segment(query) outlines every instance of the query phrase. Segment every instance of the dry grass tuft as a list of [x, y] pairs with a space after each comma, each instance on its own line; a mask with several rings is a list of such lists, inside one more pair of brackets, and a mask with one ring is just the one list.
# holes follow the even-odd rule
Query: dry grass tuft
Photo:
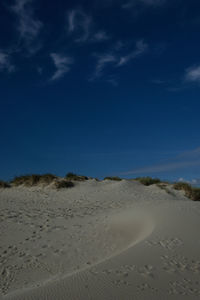
[[173, 187], [175, 188], [173, 189], [179, 190], [183, 190], [185, 192], [185, 196], [193, 200], [194, 201], [200, 201], [200, 188], [196, 188], [191, 186], [190, 184], [183, 182], [177, 182], [179, 183], [175, 183]]
[[135, 178], [135, 180], [140, 182], [142, 184], [146, 186], [149, 186], [155, 184], [161, 183], [161, 180], [157, 178], [145, 177], [137, 177], [139, 178]]
[[70, 188], [74, 187], [74, 183], [70, 181], [63, 179], [61, 180], [56, 180], [55, 183], [54, 182], [56, 188], [59, 189], [66, 188]]
[[69, 172], [65, 177], [65, 179], [72, 181], [84, 181], [89, 179], [87, 176], [79, 175]]
[[11, 181], [12, 185], [17, 186], [23, 185], [29, 187], [39, 185], [39, 184], [48, 185], [54, 181], [54, 180], [58, 177], [52, 174], [45, 174], [41, 175], [35, 174], [31, 174], [33, 175], [28, 175], [18, 176], [16, 177]]
[[116, 176], [112, 176], [108, 177], [105, 177], [104, 180], [108, 180], [121, 181], [122, 179], [120, 177]]

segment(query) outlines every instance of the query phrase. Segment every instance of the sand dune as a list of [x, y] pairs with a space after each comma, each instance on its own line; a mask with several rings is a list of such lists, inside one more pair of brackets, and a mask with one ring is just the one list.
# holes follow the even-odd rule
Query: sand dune
[[0, 283], [2, 299], [16, 299], [20, 300], [39, 299], [96, 299], [184, 299], [199, 299], [200, 295], [200, 240], [199, 236], [200, 210], [200, 204], [187, 199], [179, 192], [167, 186], [167, 192], [156, 186], [146, 187], [137, 182], [123, 180], [119, 182], [108, 181], [100, 182], [91, 180], [77, 184], [73, 189], [57, 191], [50, 188], [14, 188], [0, 191], [0, 203], [1, 239], [0, 252], [1, 274]]

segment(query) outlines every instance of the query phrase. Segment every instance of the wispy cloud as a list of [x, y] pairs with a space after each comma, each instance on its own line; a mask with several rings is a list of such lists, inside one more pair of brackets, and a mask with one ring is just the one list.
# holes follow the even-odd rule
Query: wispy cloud
[[18, 30], [21, 38], [29, 49], [30, 52], [34, 52], [38, 48], [36, 47], [32, 48], [30, 47], [32, 42], [37, 38], [43, 25], [42, 22], [35, 18], [34, 16], [32, 4], [33, 0], [16, 0], [14, 6], [11, 7], [11, 9], [16, 15], [18, 19]]
[[110, 38], [106, 33], [105, 31], [99, 31], [93, 35], [92, 40], [93, 41], [100, 42], [110, 39]]
[[65, 74], [69, 72], [71, 68], [71, 66], [74, 62], [73, 58], [72, 58], [68, 56], [64, 56], [60, 54], [55, 53], [51, 53], [50, 56], [51, 57], [56, 68], [56, 70], [52, 77], [51, 77], [50, 81], [58, 80], [58, 79], [62, 78]]
[[12, 64], [11, 63], [9, 54], [7, 54], [3, 52], [0, 51], [0, 71], [5, 71], [9, 73], [13, 72], [15, 69], [14, 65]]
[[150, 82], [157, 85], [162, 85], [168, 82], [166, 80], [156, 79], [152, 79]]
[[67, 27], [68, 33], [76, 35], [75, 36], [74, 41], [79, 43], [88, 41], [91, 42], [102, 42], [110, 39], [109, 35], [104, 31], [103, 30], [99, 30], [95, 32], [93, 26], [94, 28], [94, 23], [92, 17], [88, 15], [83, 11], [79, 9], [75, 9], [70, 11], [67, 15], [67, 21], [68, 25]]
[[185, 76], [185, 80], [191, 82], [195, 82], [200, 83], [200, 66], [195, 66], [191, 67], [187, 69], [186, 70]]
[[117, 65], [118, 66], [122, 66], [126, 64], [131, 60], [139, 56], [145, 52], [148, 48], [148, 45], [143, 41], [145, 40], [140, 40], [136, 42], [136, 49], [134, 51], [127, 55], [120, 57], [120, 59]]
[[172, 159], [167, 162], [148, 166], [143, 167], [139, 168], [133, 169], [129, 171], [121, 173], [121, 175], [137, 175], [144, 174], [142, 175], [149, 174], [159, 173], [177, 170], [191, 167], [200, 166], [200, 148], [196, 148], [196, 149], [189, 151], [181, 153], [176, 157]]
[[96, 66], [95, 73], [93, 77], [93, 79], [94, 79], [101, 76], [103, 72], [103, 71], [108, 64], [116, 63], [117, 59], [115, 55], [111, 54], [106, 54], [98, 56], [97, 64]]
[[185, 182], [190, 184], [194, 186], [200, 186], [200, 178], [194, 178], [190, 180], [186, 179], [181, 177], [181, 178], [178, 179], [178, 182]]
[[87, 40], [88, 40], [90, 33], [90, 26], [92, 22], [92, 18], [86, 14], [86, 13], [81, 10], [73, 10], [69, 12], [67, 17], [68, 21], [68, 32], [71, 33], [77, 33], [78, 35], [78, 37], [74, 40], [77, 42], [83, 42]]
[[122, 5], [122, 8], [127, 9], [132, 8], [130, 7], [135, 7], [136, 5], [141, 4], [148, 6], [159, 6], [165, 3], [167, 1], [165, 0], [131, 0]]
[[192, 160], [192, 161], [179, 162], [175, 162], [163, 164], [156, 165], [142, 168], [134, 169], [130, 171], [121, 173], [121, 174], [126, 175], [142, 174], [159, 173], [171, 171], [188, 167], [197, 166], [199, 166], [200, 165], [200, 161], [197, 162]]
[[[100, 55], [95, 55], [97, 58], [97, 62], [94, 75], [92, 76], [91, 80], [93, 80], [102, 76], [103, 74], [104, 69], [109, 65], [110, 65], [115, 68], [120, 67], [126, 64], [131, 60], [136, 58], [144, 53], [148, 49], [148, 45], [141, 39], [136, 42], [136, 46], [134, 51], [133, 51], [127, 55], [119, 55], [119, 52], [120, 48], [118, 49], [113, 48], [110, 52]], [[104, 80], [116, 86], [118, 84], [115, 78], [110, 80], [109, 78]]]

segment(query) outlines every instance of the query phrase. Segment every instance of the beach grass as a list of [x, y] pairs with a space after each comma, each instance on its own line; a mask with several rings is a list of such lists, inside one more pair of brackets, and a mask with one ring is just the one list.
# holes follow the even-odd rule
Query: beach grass
[[75, 174], [75, 173], [70, 172], [66, 174], [65, 179], [69, 180], [72, 181], [70, 180], [75, 181], [84, 181], [90, 179], [86, 176], [80, 175]]
[[56, 180], [55, 183], [55, 187], [58, 189], [66, 188], [70, 188], [74, 187], [74, 183], [70, 181], [63, 179], [59, 180]]
[[138, 181], [142, 184], [146, 186], [149, 186], [155, 184], [161, 183], [161, 180], [158, 178], [153, 178], [146, 176], [148, 177], [138, 177], [134, 179], [134, 180]]
[[116, 176], [108, 176], [104, 178], [104, 180], [108, 180], [121, 181], [122, 179], [120, 177]]
[[26, 175], [18, 176], [14, 177], [14, 178], [11, 182], [12, 185], [14, 186], [18, 186], [23, 185], [28, 187], [33, 186], [40, 184], [48, 185], [54, 181], [54, 180], [58, 177], [52, 174], [48, 173], [46, 174], [41, 175], [37, 174]]
[[185, 192], [185, 196], [194, 201], [200, 201], [200, 188], [194, 187], [192, 187], [189, 183], [183, 182], [178, 182], [173, 185], [174, 189], [179, 190], [183, 190]]
[[0, 188], [9, 188], [10, 186], [11, 185], [7, 182], [2, 180], [0, 180]]

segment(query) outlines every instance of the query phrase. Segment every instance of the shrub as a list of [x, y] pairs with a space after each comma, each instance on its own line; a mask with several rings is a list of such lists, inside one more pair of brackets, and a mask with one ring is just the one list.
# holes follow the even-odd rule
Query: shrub
[[173, 189], [179, 190], [183, 190], [185, 192], [185, 196], [195, 201], [200, 201], [200, 188], [195, 188], [190, 185], [190, 184], [183, 182], [177, 182], [179, 183], [175, 183], [173, 187], [175, 188]]
[[192, 188], [192, 192], [191, 193], [190, 198], [195, 201], [200, 201], [200, 188]]
[[67, 180], [82, 181], [88, 180], [88, 177], [87, 176], [79, 175], [69, 172], [65, 177]]
[[0, 180], [0, 188], [9, 188], [10, 187], [9, 183], [8, 183], [4, 181]]
[[69, 188], [74, 187], [74, 183], [70, 181], [64, 180], [59, 180], [55, 181], [55, 187], [58, 189], [65, 188]]
[[120, 177], [116, 176], [112, 176], [108, 177], [105, 177], [104, 180], [108, 180], [121, 181], [122, 179]]
[[168, 188], [168, 183], [166, 182], [160, 182], [162, 183], [158, 183], [157, 186], [161, 189], [165, 191], [169, 194], [174, 196], [174, 193], [170, 190]]
[[39, 184], [41, 184], [39, 183], [48, 185], [49, 184], [57, 178], [55, 175], [49, 174], [37, 175], [39, 174], [31, 174], [33, 175], [28, 175], [18, 176], [14, 178], [11, 182], [14, 186], [18, 186], [22, 185], [29, 186], [34, 186]]
[[46, 174], [40, 175], [40, 177], [39, 182], [42, 183], [49, 185], [47, 184], [49, 184], [57, 178], [58, 177], [52, 174], [48, 173]]
[[22, 184], [29, 186], [27, 185], [31, 186], [37, 184], [39, 180], [39, 175], [38, 175], [32, 174], [34, 175], [29, 175], [17, 176], [10, 182], [15, 186], [24, 185]]
[[191, 185], [187, 183], [183, 182], [178, 182], [173, 185], [174, 189], [179, 190], [184, 190], [186, 192], [190, 192], [192, 189]]
[[146, 186], [151, 186], [149, 185], [161, 183], [161, 180], [157, 178], [145, 177], [139, 177], [134, 179], [138, 181], [141, 183]]

